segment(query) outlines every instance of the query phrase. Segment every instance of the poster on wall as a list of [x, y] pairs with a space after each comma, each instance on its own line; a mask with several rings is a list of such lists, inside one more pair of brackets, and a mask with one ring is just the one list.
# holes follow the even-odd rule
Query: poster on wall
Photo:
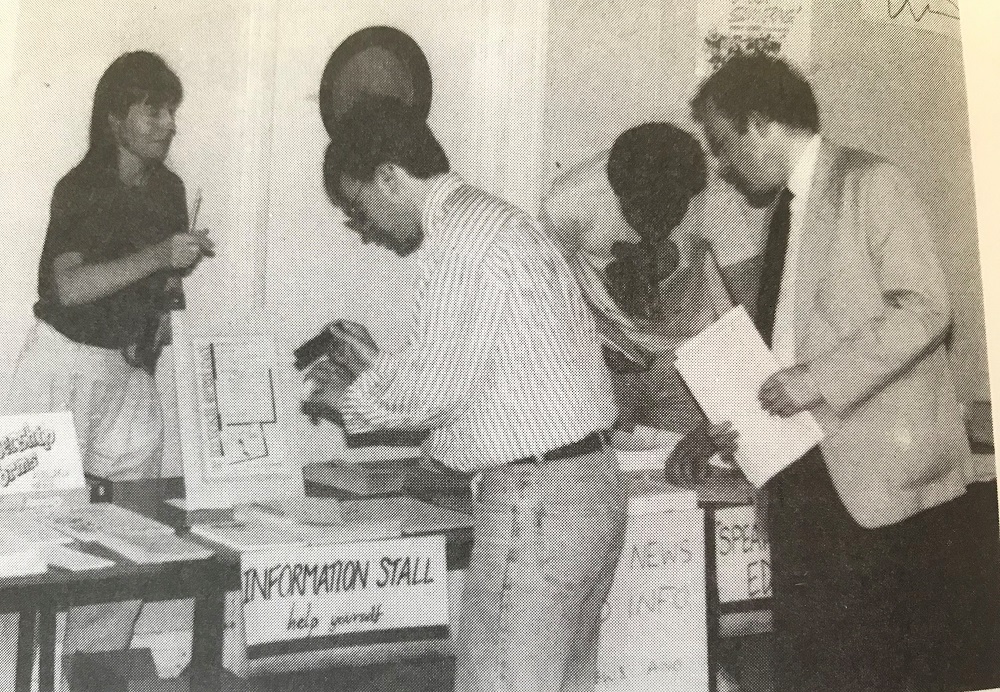
[[698, 34], [702, 41], [702, 53], [698, 61], [698, 76], [703, 78], [710, 74], [729, 58], [739, 53], [761, 53], [781, 56], [803, 69], [807, 68], [809, 59], [812, 27], [812, 0], [698, 0]]
[[961, 39], [959, 4], [959, 0], [862, 0], [868, 17], [878, 22], [951, 36], [956, 39]]

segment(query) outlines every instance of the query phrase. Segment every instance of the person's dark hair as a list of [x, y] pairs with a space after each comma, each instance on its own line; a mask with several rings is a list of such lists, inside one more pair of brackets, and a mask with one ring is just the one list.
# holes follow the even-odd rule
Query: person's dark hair
[[117, 167], [117, 146], [108, 121], [109, 113], [124, 118], [133, 104], [147, 103], [155, 108], [168, 104], [177, 106], [183, 98], [182, 84], [177, 76], [158, 55], [145, 51], [137, 51], [124, 54], [115, 60], [103, 74], [96, 87], [89, 131], [89, 147], [81, 165], [100, 167]]
[[607, 169], [609, 183], [619, 199], [625, 220], [641, 235], [667, 233], [675, 227], [683, 217], [692, 198], [705, 188], [707, 174], [704, 154], [697, 139], [683, 130], [667, 123], [648, 123], [627, 130], [616, 139], [610, 151]]
[[807, 80], [782, 59], [759, 55], [740, 55], [733, 57], [703, 82], [691, 103], [692, 111], [696, 120], [703, 121], [708, 103], [712, 104], [735, 125], [740, 133], [745, 132], [750, 114], [756, 114], [766, 120], [813, 132], [819, 132], [819, 114], [814, 94]]
[[340, 190], [340, 181], [342, 170], [340, 163], [340, 149], [335, 142], [331, 141], [326, 148], [323, 163], [323, 181], [326, 192], [329, 198], [334, 205], [343, 209], [349, 200], [344, 200]]
[[332, 200], [340, 206], [339, 179], [342, 174], [363, 182], [370, 182], [375, 176], [378, 167], [384, 164], [396, 164], [413, 176], [424, 179], [450, 172], [450, 167], [447, 156], [425, 120], [400, 101], [389, 97], [370, 97], [353, 106], [338, 124], [337, 133], [327, 151], [324, 163], [324, 182]]

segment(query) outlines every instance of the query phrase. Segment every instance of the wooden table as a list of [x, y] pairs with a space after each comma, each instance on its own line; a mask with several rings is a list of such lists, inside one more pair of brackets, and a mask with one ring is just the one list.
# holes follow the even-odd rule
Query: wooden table
[[[36, 642], [39, 650], [39, 692], [55, 691], [56, 613], [74, 606], [137, 599], [152, 601], [194, 598], [194, 614], [191, 668], [191, 689], [200, 692], [216, 692], [219, 688], [222, 659], [226, 571], [215, 558], [150, 565], [132, 564], [119, 557], [125, 563], [101, 569], [77, 573], [51, 568], [43, 574], [0, 579], [0, 612], [19, 612], [19, 624], [15, 687], [16, 692], [30, 692]], [[89, 544], [77, 544], [89, 552], [106, 556], [99, 547]]]

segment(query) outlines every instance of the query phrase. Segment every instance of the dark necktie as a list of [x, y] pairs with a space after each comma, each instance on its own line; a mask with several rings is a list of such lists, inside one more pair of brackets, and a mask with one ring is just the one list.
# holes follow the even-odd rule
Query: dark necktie
[[770, 224], [761, 271], [760, 285], [755, 314], [755, 323], [765, 343], [770, 347], [777, 304], [781, 285], [790, 226], [790, 203], [794, 195], [786, 187], [779, 195], [777, 204]]

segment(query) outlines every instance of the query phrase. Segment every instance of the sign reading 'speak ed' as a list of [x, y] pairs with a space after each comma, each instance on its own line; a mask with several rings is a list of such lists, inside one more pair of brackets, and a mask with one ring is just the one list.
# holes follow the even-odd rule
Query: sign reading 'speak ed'
[[17, 415], [0, 417], [0, 496], [36, 493], [55, 493], [84, 487], [85, 483], [80, 453], [71, 412], [55, 412], [51, 413]]

